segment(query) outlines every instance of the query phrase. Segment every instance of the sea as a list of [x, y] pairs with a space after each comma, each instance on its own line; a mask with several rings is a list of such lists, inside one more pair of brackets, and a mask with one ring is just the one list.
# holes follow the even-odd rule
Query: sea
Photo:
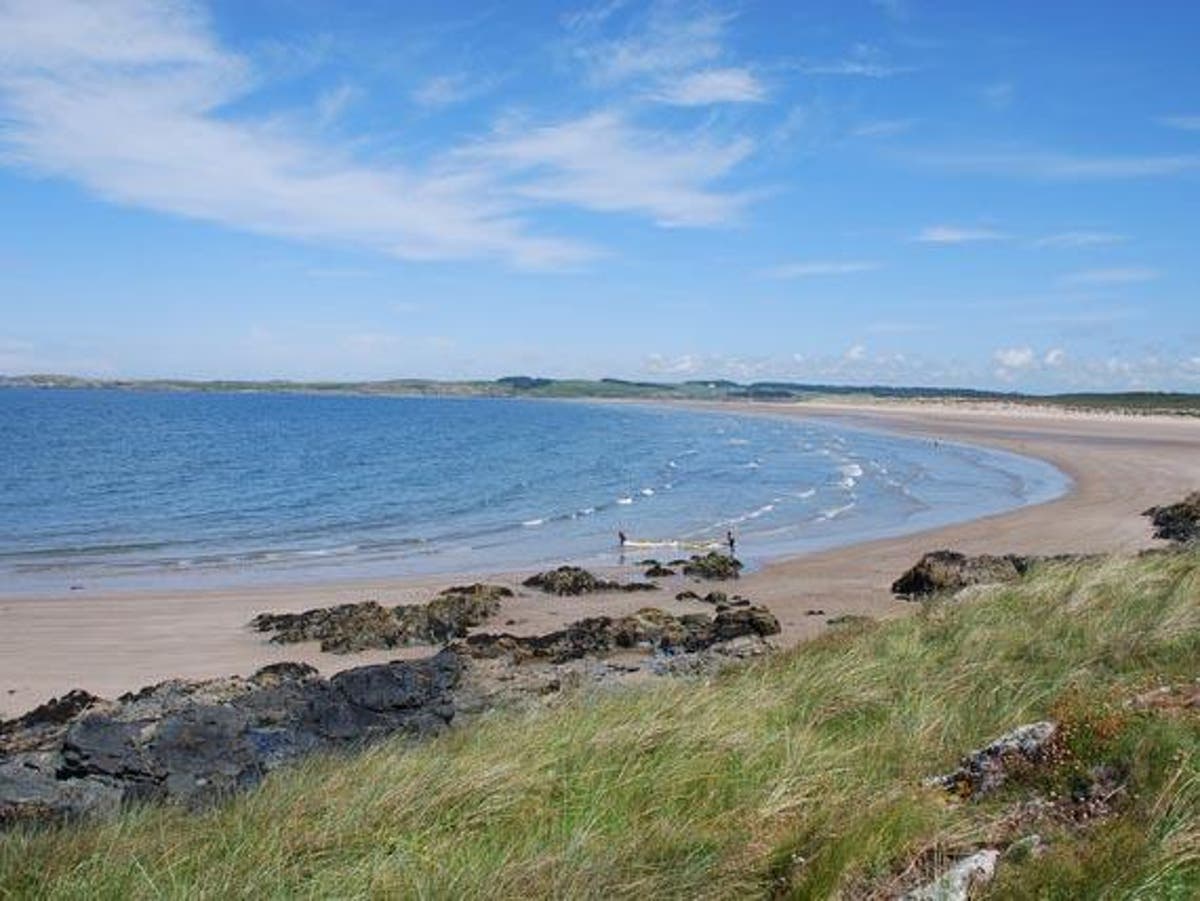
[[739, 556], [756, 566], [774, 558], [962, 521], [1052, 499], [1068, 490], [1068, 477], [1045, 462], [995, 450], [858, 428], [832, 421], [649, 405], [518, 399], [66, 389], [0, 389], [0, 596], [59, 594], [71, 591], [207, 587], [494, 572], [572, 563], [602, 567], [652, 557], [665, 560], [718, 547], [732, 530]]

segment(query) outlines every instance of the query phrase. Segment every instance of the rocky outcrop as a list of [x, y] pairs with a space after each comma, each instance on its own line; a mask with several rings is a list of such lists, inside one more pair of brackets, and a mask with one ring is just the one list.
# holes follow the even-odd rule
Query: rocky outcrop
[[967, 901], [973, 893], [992, 881], [1001, 852], [994, 849], [983, 849], [957, 861], [931, 881], [903, 895], [904, 901]]
[[631, 592], [657, 590], [658, 586], [651, 583], [633, 582], [624, 584], [614, 581], [601, 579], [590, 572], [577, 566], [564, 566], [556, 569], [538, 573], [526, 579], [522, 584], [527, 587], [536, 588], [548, 594], [564, 596], [572, 596], [598, 592], [619, 591]]
[[467, 656], [486, 659], [504, 656], [517, 663], [533, 660], [545, 660], [558, 664], [588, 656], [602, 656], [618, 649], [640, 649], [667, 654], [698, 651], [744, 636], [766, 637], [780, 632], [779, 621], [762, 606], [718, 612], [714, 618], [703, 614], [688, 614], [677, 617], [654, 608], [646, 608], [626, 617], [594, 617], [575, 622], [561, 630], [537, 636], [519, 636], [508, 634], [473, 634], [452, 646]]
[[501, 599], [512, 596], [511, 590], [502, 586], [478, 583], [448, 588], [427, 604], [398, 606], [386, 608], [374, 601], [315, 609], [293, 614], [260, 614], [250, 624], [257, 631], [274, 633], [271, 640], [277, 643], [320, 641], [322, 651], [334, 653], [350, 653], [371, 649], [384, 649], [413, 644], [443, 643], [466, 634], [468, 629], [481, 624], [498, 612]]
[[927, 786], [940, 788], [963, 798], [976, 798], [992, 792], [1003, 784], [1014, 765], [1042, 763], [1050, 752], [1052, 740], [1057, 732], [1056, 724], [1048, 720], [1021, 726], [1009, 732], [982, 748], [972, 752], [962, 759], [958, 768], [948, 773], [929, 778], [926, 782]]
[[1143, 515], [1151, 518], [1155, 530], [1154, 534], [1156, 538], [1164, 539], [1181, 544], [1195, 542], [1200, 542], [1200, 490], [1190, 494], [1180, 502], [1164, 506], [1155, 506], [1144, 511]]
[[676, 575], [675, 570], [656, 563], [647, 568], [644, 573], [645, 578], [664, 578]]
[[4, 738], [0, 760], [0, 825], [28, 821], [69, 819], [112, 812], [128, 801], [173, 800], [197, 807], [256, 784], [273, 768], [315, 751], [357, 746], [393, 734], [425, 735], [443, 729], [454, 716], [453, 694], [463, 670], [456, 654], [445, 651], [424, 660], [360, 667], [323, 679], [308, 665], [285, 663], [265, 667], [247, 679], [236, 677], [199, 682], [172, 680], [108, 701], [75, 693], [1, 726]]
[[891, 587], [892, 592], [907, 599], [920, 599], [939, 594], [952, 594], [968, 586], [1012, 582], [1022, 577], [1034, 567], [1045, 564], [1068, 564], [1097, 559], [1097, 555], [1062, 554], [1058, 555], [984, 555], [970, 556], [948, 550], [940, 550], [927, 553], [911, 568], [894, 581]]
[[891, 586], [892, 593], [908, 597], [924, 597], [940, 593], [957, 591], [970, 585], [1013, 581], [1021, 577], [1029, 568], [1030, 558], [1013, 555], [994, 556], [990, 555], [969, 556], [949, 550], [940, 550], [925, 554], [916, 564], [897, 579]]
[[697, 578], [712, 580], [738, 579], [743, 564], [734, 557], [714, 551], [702, 555], [693, 555], [682, 567], [683, 574]]

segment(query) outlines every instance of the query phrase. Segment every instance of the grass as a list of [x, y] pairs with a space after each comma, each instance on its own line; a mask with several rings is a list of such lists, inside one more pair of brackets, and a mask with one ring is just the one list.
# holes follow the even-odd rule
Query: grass
[[[990, 893], [998, 897], [1191, 898], [1200, 893], [1200, 714], [1132, 711], [1124, 701], [1155, 684], [1191, 682], [1200, 674], [1200, 552], [1045, 567], [1014, 586], [982, 592], [969, 603], [931, 606], [911, 617], [881, 625], [851, 625], [810, 644], [708, 682], [664, 681], [642, 689], [579, 694], [550, 709], [493, 715], [423, 746], [382, 745], [354, 757], [318, 759], [275, 775], [259, 790], [200, 816], [165, 807], [131, 811], [114, 822], [71, 828], [18, 831], [0, 837], [0, 897], [102, 898], [373, 897], [854, 897], [886, 891], [911, 864], [948, 859], [1011, 832], [1004, 817], [1033, 789], [1065, 791], [1086, 767], [1102, 761], [1126, 773], [1127, 793], [1115, 815], [1086, 827], [1038, 823], [1047, 853], [1002, 862]], [[1067, 726], [1066, 758], [1052, 773], [1033, 774], [982, 803], [954, 803], [921, 785], [922, 777], [950, 768], [962, 754], [1019, 724], [1049, 716]]]

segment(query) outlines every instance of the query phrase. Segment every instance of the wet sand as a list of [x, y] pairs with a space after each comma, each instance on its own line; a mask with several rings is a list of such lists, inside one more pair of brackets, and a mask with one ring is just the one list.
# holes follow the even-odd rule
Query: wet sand
[[[771, 608], [783, 624], [782, 644], [792, 644], [819, 633], [829, 617], [850, 613], [882, 618], [901, 615], [913, 607], [890, 596], [889, 583], [928, 549], [950, 548], [970, 553], [1053, 553], [1125, 551], [1153, 545], [1147, 520], [1138, 514], [1149, 505], [1172, 502], [1200, 486], [1200, 418], [1075, 414], [1038, 408], [940, 403], [805, 403], [799, 404], [718, 404], [715, 409], [760, 414], [836, 418], [848, 424], [1001, 448], [1050, 461], [1073, 479], [1069, 494], [1048, 503], [902, 537], [877, 540], [774, 562], [733, 584], [705, 586], [740, 593]], [[0, 600], [0, 716], [7, 718], [77, 686], [110, 697], [163, 679], [248, 674], [260, 666], [282, 660], [306, 660], [327, 673], [362, 664], [430, 653], [429, 647], [341, 656], [323, 654], [314, 646], [276, 646], [245, 628], [253, 614], [375, 599], [385, 604], [421, 602], [464, 577], [447, 576], [414, 580], [305, 584], [241, 589], [111, 593], [75, 592], [66, 595]], [[676, 591], [701, 587], [676, 577], [662, 580], [662, 593], [555, 598], [521, 589], [485, 630], [524, 633], [547, 631], [585, 615], [628, 612], [653, 604], [674, 612], [710, 610], [705, 605], [674, 602]], [[517, 587], [526, 573], [496, 573], [470, 577]], [[628, 578], [639, 572], [630, 566], [620, 574]]]

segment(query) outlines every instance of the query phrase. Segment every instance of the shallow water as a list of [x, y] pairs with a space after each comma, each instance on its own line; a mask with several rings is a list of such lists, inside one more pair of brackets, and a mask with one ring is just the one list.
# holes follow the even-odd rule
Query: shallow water
[[801, 420], [637, 406], [492, 399], [134, 392], [107, 390], [0, 390], [0, 594], [163, 585], [234, 585], [246, 582], [384, 577], [507, 569], [562, 562], [615, 563], [618, 529], [631, 536], [630, 556], [673, 557], [677, 550], [708, 547], [734, 529], [740, 555], [756, 560], [956, 522], [1050, 499], [1066, 490], [1067, 478], [1046, 463], [1001, 452]]

